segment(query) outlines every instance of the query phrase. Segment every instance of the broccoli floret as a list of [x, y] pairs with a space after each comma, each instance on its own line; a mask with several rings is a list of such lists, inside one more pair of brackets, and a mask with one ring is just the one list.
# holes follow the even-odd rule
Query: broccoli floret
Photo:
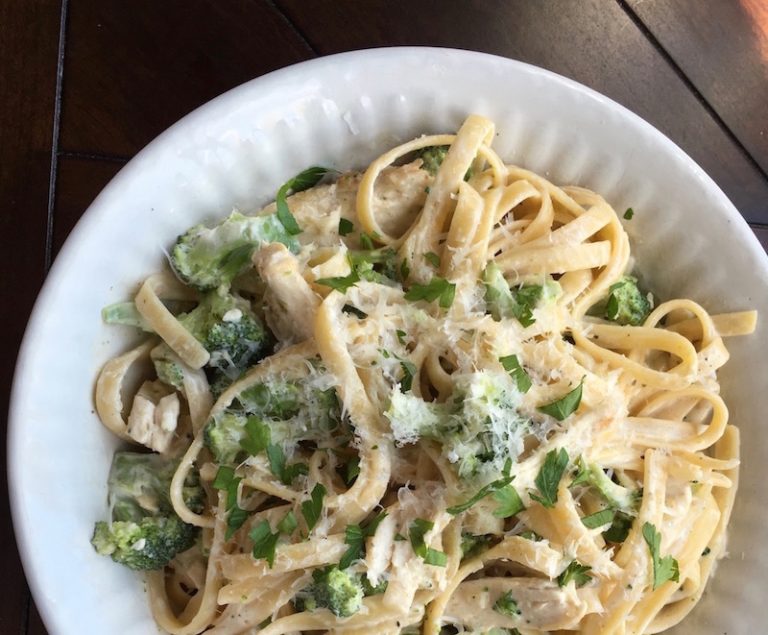
[[571, 485], [585, 485], [593, 487], [612, 508], [630, 512], [636, 508], [639, 498], [639, 491], [626, 488], [612, 481], [600, 466], [588, 463], [580, 456], [577, 461], [577, 472]]
[[[113, 520], [138, 520], [147, 515], [167, 514], [172, 512], [172, 505], [170, 499], [170, 484], [179, 462], [156, 454], [125, 452], [116, 452], [113, 458], [108, 479], [109, 498]], [[197, 473], [191, 471], [184, 484], [183, 495], [186, 504], [194, 511], [202, 511], [204, 495]]]
[[209, 368], [206, 373], [209, 384], [209, 389], [214, 399], [217, 400], [226, 389], [228, 389], [237, 378], [232, 378], [220, 369], [216, 368]]
[[[432, 175], [436, 175], [446, 156], [450, 148], [447, 144], [443, 146], [429, 146], [419, 151], [418, 157], [422, 159], [422, 163], [421, 167]], [[464, 176], [464, 181], [469, 181], [473, 174], [473, 169], [471, 165], [467, 170]]]
[[234, 464], [243, 453], [241, 443], [246, 437], [245, 424], [248, 419], [245, 415], [228, 411], [226, 411], [217, 417], [209, 421], [204, 430], [204, 444], [212, 453], [219, 464]]
[[328, 432], [336, 427], [340, 420], [340, 408], [334, 389], [321, 390], [307, 386], [301, 382], [276, 381], [268, 383], [255, 384], [238, 395], [230, 408], [208, 422], [204, 430], [204, 442], [219, 463], [232, 464], [245, 456], [242, 444], [247, 435], [246, 425], [252, 416], [270, 428], [270, 443], [286, 446], [293, 446], [300, 441], [315, 441], [328, 436]]
[[427, 402], [411, 393], [403, 393], [396, 389], [391, 396], [389, 409], [384, 413], [389, 420], [395, 441], [400, 444], [408, 444], [415, 443], [420, 437], [437, 438], [441, 437], [449, 424], [450, 411], [446, 405], [433, 402]]
[[112, 507], [113, 520], [128, 521], [137, 521], [145, 516], [168, 512], [172, 507], [170, 500], [170, 483], [176, 468], [176, 462], [167, 460], [160, 455], [129, 452], [116, 452], [113, 458], [108, 479], [109, 500]]
[[239, 376], [243, 370], [258, 361], [265, 353], [271, 342], [268, 331], [251, 309], [247, 301], [235, 295], [214, 291], [204, 295], [197, 307], [188, 313], [179, 316], [179, 322], [205, 347], [211, 357], [207, 367], [220, 369], [233, 378]]
[[199, 473], [195, 470], [190, 470], [184, 482], [182, 490], [182, 497], [187, 507], [194, 513], [202, 513], [205, 505], [205, 493], [200, 481]]
[[[108, 481], [111, 522], [100, 521], [96, 523], [92, 543], [98, 553], [111, 556], [113, 560], [134, 569], [157, 569], [163, 567], [178, 553], [191, 547], [195, 540], [198, 529], [183, 522], [174, 512], [170, 499], [170, 483], [178, 463], [158, 455], [127, 452], [118, 452], [114, 456]], [[197, 475], [190, 474], [185, 482], [183, 496], [190, 509], [197, 512], [202, 511], [204, 494]]]
[[491, 261], [483, 272], [483, 280], [485, 287], [485, 297], [487, 308], [494, 320], [499, 321], [505, 318], [515, 318], [525, 327], [529, 326], [534, 323], [533, 310], [538, 307], [544, 302], [550, 301], [560, 295], [561, 291], [560, 285], [549, 277], [543, 285], [525, 285], [512, 290], [497, 265]]
[[256, 384], [241, 392], [237, 399], [239, 403], [246, 412], [257, 414], [274, 419], [286, 419], [297, 414], [301, 407], [301, 390], [295, 382], [272, 382], [268, 384]]
[[494, 262], [490, 262], [486, 267], [483, 273], [483, 282], [486, 288], [485, 293], [485, 298], [488, 308], [492, 315], [494, 320], [499, 321], [503, 318], [513, 316], [517, 304], [514, 300], [509, 286], [501, 271]]
[[395, 441], [401, 444], [413, 443], [422, 436], [440, 441], [445, 456], [452, 463], [456, 464], [458, 473], [463, 478], [478, 478], [485, 481], [499, 477], [507, 460], [514, 461], [523, 449], [523, 440], [529, 429], [529, 421], [517, 412], [521, 393], [508, 373], [481, 371], [456, 376], [453, 396], [444, 403], [427, 402], [410, 393], [403, 394], [397, 388], [392, 392], [389, 409], [384, 413], [389, 420]]
[[453, 398], [457, 411], [454, 422], [443, 441], [444, 451], [449, 461], [457, 464], [459, 476], [463, 478], [478, 477], [484, 481], [498, 478], [508, 460], [515, 461], [524, 448], [523, 442], [530, 428], [529, 420], [518, 413], [517, 408], [520, 401], [520, 393], [509, 373], [482, 371], [457, 377]]
[[113, 561], [135, 570], [153, 570], [162, 568], [177, 554], [192, 547], [196, 538], [197, 528], [184, 522], [175, 516], [144, 517], [138, 523], [133, 521], [97, 522], [91, 542], [98, 554], [110, 556]]
[[134, 302], [121, 302], [104, 307], [101, 312], [103, 321], [107, 324], [116, 324], [135, 327], [147, 332], [153, 332], [153, 329], [148, 325], [143, 317], [138, 311]]
[[209, 290], [228, 284], [250, 264], [253, 253], [262, 243], [281, 242], [294, 252], [298, 252], [298, 241], [288, 233], [276, 215], [272, 214], [260, 216], [246, 216], [234, 211], [228, 218], [212, 228], [201, 225], [195, 226], [179, 237], [171, 252], [171, 263], [175, 271], [184, 282], [200, 290]]
[[637, 278], [630, 276], [624, 276], [609, 288], [609, 294], [605, 305], [604, 318], [619, 324], [637, 326], [643, 323], [651, 311], [651, 303], [646, 295], [641, 292], [637, 285]]
[[382, 248], [356, 251], [350, 251], [348, 256], [352, 269], [357, 272], [361, 279], [382, 284], [389, 285], [400, 280], [400, 262], [394, 249], [387, 247]]
[[183, 372], [181, 366], [172, 360], [166, 359], [154, 359], [153, 362], [158, 379], [162, 382], [179, 390], [183, 389]]
[[419, 157], [422, 161], [422, 168], [434, 176], [438, 171], [448, 152], [450, 146], [444, 145], [446, 146], [430, 146], [420, 150]]
[[364, 595], [363, 590], [359, 577], [334, 565], [323, 569], [318, 569], [313, 572], [313, 583], [302, 592], [305, 610], [314, 610], [318, 608], [326, 608], [339, 617], [349, 617], [361, 609]]

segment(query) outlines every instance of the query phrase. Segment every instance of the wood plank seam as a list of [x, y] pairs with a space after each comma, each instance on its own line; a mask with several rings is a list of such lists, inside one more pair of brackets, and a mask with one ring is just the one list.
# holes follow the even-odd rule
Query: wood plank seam
[[628, 4], [625, 0], [616, 0], [617, 3], [667, 63], [700, 103], [706, 111], [751, 164], [760, 174], [764, 179], [768, 180], [768, 175], [714, 108], [685, 73], [672, 56], [634, 10]]
[[62, 101], [63, 73], [66, 44], [66, 31], [68, 7], [68, 0], [62, 0], [60, 16], [59, 43], [58, 42], [56, 85], [54, 107], [54, 115], [51, 146], [51, 162], [47, 208], [47, 218], [45, 244], [45, 272], [49, 270], [52, 263], [52, 248], [56, 184], [58, 165], [58, 148], [59, 144]]
[[32, 598], [30, 589], [25, 577], [24, 583], [26, 587], [26, 601], [24, 602], [21, 623], [20, 635], [27, 635], [29, 631], [29, 625], [31, 609]]
[[98, 153], [93, 153], [74, 151], [65, 151], [59, 150], [58, 155], [59, 159], [77, 159], [84, 160], [101, 161], [113, 163], [127, 163], [132, 157], [114, 155]]
[[312, 44], [307, 37], [274, 0], [267, 0], [267, 4], [273, 8], [276, 12], [295, 33], [316, 57], [320, 55], [317, 49]]

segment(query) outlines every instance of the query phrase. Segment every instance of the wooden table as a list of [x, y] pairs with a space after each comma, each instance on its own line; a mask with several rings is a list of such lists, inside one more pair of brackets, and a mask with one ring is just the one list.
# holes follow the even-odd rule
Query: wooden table
[[[354, 49], [392, 45], [432, 45], [480, 50], [535, 64], [582, 82], [627, 106], [672, 138], [714, 178], [754, 229], [764, 246], [768, 246], [768, 2], [761, 0], [305, 0], [0, 0], [0, 222], [0, 287], [4, 304], [0, 346], [0, 411], [6, 413], [15, 357], [32, 304], [53, 258], [69, 232], [96, 194], [137, 151], [186, 113], [228, 89], [267, 72], [313, 57]], [[0, 598], [0, 633], [46, 633], [28, 592], [14, 542], [7, 502], [4, 498], [0, 528], [0, 566], [5, 580]]]

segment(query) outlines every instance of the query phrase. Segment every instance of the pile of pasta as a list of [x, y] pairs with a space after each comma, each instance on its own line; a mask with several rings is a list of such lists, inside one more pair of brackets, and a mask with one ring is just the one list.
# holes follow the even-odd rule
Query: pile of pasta
[[[503, 162], [490, 147], [495, 133], [493, 122], [473, 114], [455, 134], [423, 136], [382, 154], [364, 171], [289, 197], [288, 205], [302, 230], [298, 254], [275, 242], [255, 250], [252, 266], [234, 285], [264, 317], [277, 339], [276, 349], [213, 400], [203, 370], [208, 354], [167, 308], [169, 300], [195, 301], [196, 294], [167, 271], [146, 279], [135, 301], [155, 336], [105, 366], [97, 391], [98, 412], [107, 427], [127, 439], [124, 394], [130, 373], [161, 342], [171, 349], [184, 370], [183, 388], [176, 394], [178, 415], [185, 423], [170, 449], [181, 458], [170, 492], [175, 511], [184, 521], [202, 528], [202, 547], [178, 555], [165, 570], [148, 573], [147, 586], [156, 623], [172, 634], [405, 633], [636, 634], [661, 632], [682, 620], [694, 607], [726, 546], [726, 530], [738, 482], [739, 435], [719, 394], [716, 372], [729, 358], [722, 338], [752, 332], [755, 312], [712, 315], [690, 298], [661, 302], [639, 326], [624, 326], [587, 314], [631, 266], [629, 240], [614, 209], [596, 193], [579, 187], [557, 187], [537, 174]], [[211, 487], [218, 469], [204, 443], [205, 423], [227, 409], [244, 389], [275, 378], [308, 381], [335, 389], [350, 435], [332, 435], [318, 447], [299, 446], [291, 458], [309, 468], [288, 486], [271, 472], [265, 457], [251, 457], [238, 465], [238, 505], [249, 513], [244, 525], [227, 539], [226, 492]], [[450, 452], [434, 437], [395, 438], [391, 422], [392, 394], [403, 391], [404, 371], [410, 368], [409, 393], [431, 405], [449, 402], [459, 377], [509, 374], [502, 361], [512, 355], [531, 385], [517, 396], [516, 413], [532, 427], [498, 477], [513, 485], [523, 508], [509, 518], [494, 514], [493, 482], [462, 477]], [[349, 526], [365, 527], [379, 516], [350, 570], [385, 589], [365, 597], [360, 610], [347, 618], [297, 602], [316, 570], [337, 564], [350, 546]], [[552, 300], [536, 308], [525, 326], [516, 318], [496, 319], [487, 311], [483, 273], [492, 261], [512, 288], [555, 279], [560, 289]], [[607, 524], [588, 527], [583, 519], [606, 509], [605, 500], [577, 483], [579, 465], [597, 466], [608, 480], [637, 493], [637, 506], [625, 511], [626, 533], [618, 543], [606, 538]], [[398, 256], [400, 282], [392, 285], [356, 275], [349, 254], [367, 241]], [[250, 531], [266, 519], [272, 529], [291, 510], [298, 520], [298, 530], [278, 540], [273, 563], [253, 556]], [[198, 473], [209, 498], [199, 514], [186, 507], [181, 491], [190, 472]], [[563, 451], [568, 457], [548, 505], [542, 499], [542, 469]], [[450, 146], [434, 176], [408, 158], [429, 146]], [[301, 508], [319, 483], [326, 491], [317, 523], [308, 531]], [[578, 407], [560, 420], [540, 410], [578, 388]], [[427, 287], [439, 279], [451, 295], [406, 299], [409, 289]], [[674, 559], [678, 575], [655, 579], [661, 557]], [[338, 469], [354, 457], [360, 471], [350, 486]], [[465, 536], [483, 536], [485, 549], [461, 550]], [[575, 561], [587, 577], [563, 581]], [[412, 538], [415, 520], [424, 520], [419, 544]], [[514, 599], [513, 610], [498, 611], [502, 598]], [[456, 506], [476, 495], [478, 500], [457, 513]], [[347, 279], [349, 285], [328, 286], [327, 279]], [[436, 564], [424, 552], [445, 554]], [[346, 221], [354, 229], [339, 234]]]

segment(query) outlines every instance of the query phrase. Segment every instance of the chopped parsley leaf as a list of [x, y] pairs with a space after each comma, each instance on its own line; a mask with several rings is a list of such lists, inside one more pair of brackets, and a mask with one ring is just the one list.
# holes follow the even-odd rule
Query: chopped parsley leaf
[[530, 377], [520, 364], [516, 355], [512, 354], [498, 358], [503, 367], [515, 381], [518, 389], [521, 393], [525, 393], [531, 388], [532, 384]]
[[276, 198], [277, 216], [289, 234], [296, 235], [302, 231], [295, 218], [291, 212], [287, 203], [287, 199], [289, 192], [296, 193], [307, 189], [317, 184], [330, 170], [324, 167], [314, 166], [303, 171], [282, 185], [279, 189]]
[[511, 617], [513, 616], [520, 615], [521, 612], [516, 601], [512, 596], [511, 592], [509, 591], [498, 598], [494, 604], [493, 610], [503, 615]]
[[679, 566], [677, 560], [673, 557], [668, 555], [664, 557], [660, 556], [661, 535], [652, 523], [645, 522], [642, 529], [642, 535], [648, 546], [651, 555], [653, 575], [653, 589], [655, 590], [667, 581], [679, 582]]
[[409, 536], [412, 547], [415, 553], [424, 560], [426, 564], [437, 566], [446, 566], [447, 562], [447, 557], [445, 553], [434, 549], [427, 546], [424, 539], [425, 534], [434, 527], [434, 523], [417, 517], [411, 524], [409, 530]]
[[272, 533], [268, 520], [264, 520], [251, 529], [249, 536], [254, 544], [252, 554], [255, 559], [265, 559], [268, 563], [271, 569], [274, 564], [277, 543], [280, 533]]
[[341, 293], [346, 293], [346, 291], [360, 281], [360, 275], [354, 268], [351, 273], [346, 276], [342, 276], [326, 278], [320, 278], [315, 281], [317, 284], [329, 287]]
[[547, 453], [544, 461], [534, 482], [539, 490], [539, 494], [531, 494], [531, 498], [537, 501], [547, 508], [553, 508], [557, 501], [558, 495], [558, 487], [561, 479], [567, 467], [569, 460], [568, 454], [564, 448], [560, 448], [560, 450], [552, 450]]
[[586, 584], [590, 581], [592, 577], [589, 571], [591, 571], [591, 566], [582, 565], [574, 560], [568, 566], [557, 578], [558, 585], [562, 587], [566, 586], [570, 581], [574, 581], [577, 588]]
[[513, 476], [496, 480], [484, 486], [473, 496], [464, 502], [447, 508], [448, 514], [457, 515], [467, 510], [489, 494], [507, 486], [513, 480]]
[[611, 509], [604, 509], [581, 518], [582, 524], [589, 529], [593, 529], [601, 527], [613, 522], [615, 511]]
[[440, 256], [434, 252], [428, 252], [424, 254], [424, 258], [434, 267], [439, 270], [441, 263]]
[[374, 535], [379, 525], [387, 515], [387, 511], [382, 511], [364, 526], [358, 524], [348, 525], [345, 530], [345, 544], [350, 546], [342, 556], [338, 565], [340, 569], [348, 568], [351, 564], [360, 559], [364, 556], [365, 546], [364, 542], [366, 538]]
[[294, 513], [291, 509], [288, 512], [278, 524], [277, 529], [282, 533], [290, 536], [297, 527], [297, 521]]
[[583, 378], [578, 386], [561, 398], [555, 401], [537, 408], [538, 411], [551, 416], [561, 422], [578, 409], [582, 398], [583, 382]]
[[493, 496], [498, 505], [497, 509], [493, 513], [494, 516], [500, 518], [506, 518], [514, 516], [525, 509], [523, 502], [517, 491], [513, 486], [508, 484], [494, 492]]
[[310, 495], [310, 500], [301, 502], [301, 510], [309, 532], [313, 529], [319, 520], [322, 510], [323, 500], [327, 492], [326, 488], [318, 482], [314, 487]]
[[269, 444], [266, 449], [272, 473], [285, 485], [291, 485], [295, 478], [302, 474], [308, 474], [308, 468], [306, 464], [300, 463], [287, 464], [285, 455], [281, 447], [275, 444]]
[[439, 307], [448, 309], [452, 304], [455, 296], [456, 285], [441, 277], [435, 276], [427, 285], [415, 284], [412, 285], [405, 295], [405, 300], [412, 301], [424, 300], [431, 302], [435, 300], [439, 300]]
[[240, 441], [240, 445], [249, 455], [254, 456], [264, 451], [271, 442], [271, 435], [269, 426], [262, 421], [259, 417], [251, 415], [247, 419], [244, 428], [246, 433], [246, 437]]

